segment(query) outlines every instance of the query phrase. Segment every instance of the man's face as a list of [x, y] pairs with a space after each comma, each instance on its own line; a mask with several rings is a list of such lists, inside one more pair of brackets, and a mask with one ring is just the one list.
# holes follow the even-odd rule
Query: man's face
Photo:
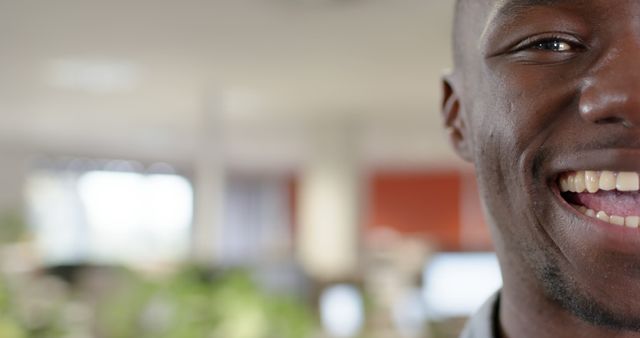
[[[513, 1], [470, 0], [468, 12], [458, 21], [464, 36], [458, 44], [458, 66], [448, 83], [453, 87], [445, 111], [449, 126], [455, 129], [454, 142], [461, 153], [475, 164], [482, 196], [489, 217], [504, 273], [505, 291], [541, 294], [593, 324], [640, 330], [640, 233], [635, 216], [640, 216], [640, 199], [635, 173], [640, 171], [640, 0]], [[563, 193], [559, 182], [577, 177], [577, 193]]]

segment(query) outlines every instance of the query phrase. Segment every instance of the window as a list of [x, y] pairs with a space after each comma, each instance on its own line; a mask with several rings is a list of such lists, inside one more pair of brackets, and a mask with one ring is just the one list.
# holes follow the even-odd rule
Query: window
[[193, 190], [190, 183], [183, 177], [166, 173], [146, 173], [138, 171], [117, 171], [104, 169], [76, 170], [47, 168], [34, 171], [28, 180], [27, 195], [30, 219], [42, 257], [47, 264], [96, 263], [115, 264], [119, 263], [130, 264], [175, 262], [185, 259], [188, 253], [193, 209]]
[[429, 317], [433, 319], [440, 319], [452, 317], [469, 316], [479, 309], [482, 304], [503, 284], [497, 259], [494, 253], [440, 253], [433, 257], [425, 270], [423, 295], [426, 302]]

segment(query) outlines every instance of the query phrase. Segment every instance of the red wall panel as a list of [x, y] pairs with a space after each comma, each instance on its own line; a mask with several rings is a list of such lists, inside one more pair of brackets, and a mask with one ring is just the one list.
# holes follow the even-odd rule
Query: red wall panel
[[370, 182], [368, 213], [366, 219], [366, 229], [371, 230], [382, 227], [389, 228], [401, 233], [420, 236], [436, 243], [439, 249], [448, 250], [460, 250], [460, 223], [461, 181], [458, 173], [442, 172], [444, 173], [378, 173], [373, 176]]

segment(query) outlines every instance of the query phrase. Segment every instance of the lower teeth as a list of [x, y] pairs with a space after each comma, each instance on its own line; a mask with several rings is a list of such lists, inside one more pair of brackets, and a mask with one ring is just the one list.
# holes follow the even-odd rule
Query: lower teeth
[[615, 215], [609, 216], [603, 211], [599, 211], [597, 212], [584, 206], [572, 205], [575, 209], [579, 211], [583, 214], [589, 217], [595, 218], [608, 223], [621, 226], [625, 226], [631, 228], [638, 228], [640, 224], [640, 216], [630, 216], [624, 217]]

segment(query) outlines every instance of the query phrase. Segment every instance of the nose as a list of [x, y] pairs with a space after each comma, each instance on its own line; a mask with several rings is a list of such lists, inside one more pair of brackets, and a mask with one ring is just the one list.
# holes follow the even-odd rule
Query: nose
[[631, 41], [627, 40], [626, 44], [607, 53], [597, 65], [592, 70], [591, 75], [586, 78], [582, 86], [579, 104], [579, 110], [582, 117], [589, 122], [597, 124], [618, 124], [630, 128], [640, 128], [640, 41]]

